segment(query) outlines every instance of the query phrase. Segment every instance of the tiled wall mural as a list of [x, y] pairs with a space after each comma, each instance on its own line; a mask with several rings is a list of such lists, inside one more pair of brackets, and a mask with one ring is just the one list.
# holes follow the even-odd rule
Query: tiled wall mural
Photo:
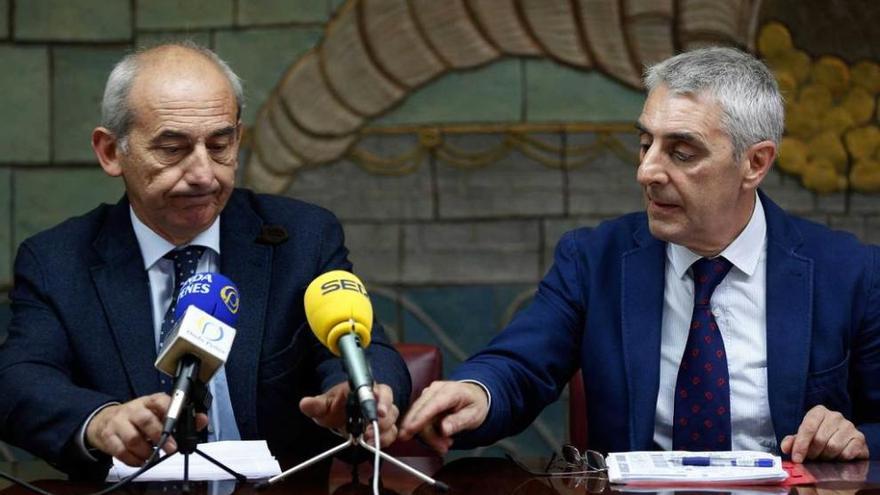
[[[635, 180], [637, 139], [632, 125], [645, 98], [638, 78], [643, 66], [690, 47], [727, 43], [761, 54], [770, 63], [786, 95], [789, 124], [777, 166], [763, 187], [784, 208], [873, 242], [880, 242], [880, 159], [877, 100], [880, 89], [880, 4], [867, 0], [828, 3], [820, 0], [639, 0], [0, 0], [0, 104], [5, 117], [0, 126], [0, 301], [11, 286], [11, 262], [22, 239], [101, 202], [116, 202], [123, 184], [103, 176], [89, 148], [89, 133], [98, 120], [102, 84], [114, 61], [131, 48], [163, 40], [189, 38], [214, 48], [244, 79], [247, 99], [240, 181], [257, 190], [288, 195], [327, 206], [341, 218], [355, 265], [373, 293], [377, 313], [395, 339], [435, 343], [443, 349], [447, 371], [483, 344], [523, 307], [551, 262], [554, 245], [564, 231], [642, 208]], [[561, 401], [547, 410], [529, 430], [488, 450], [542, 455], [557, 447], [567, 435], [565, 392]], [[0, 340], [9, 307], [0, 303]]]

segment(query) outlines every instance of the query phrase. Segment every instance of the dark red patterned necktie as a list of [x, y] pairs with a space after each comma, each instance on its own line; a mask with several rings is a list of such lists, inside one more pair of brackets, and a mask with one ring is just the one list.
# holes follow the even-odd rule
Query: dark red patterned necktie
[[673, 449], [694, 451], [731, 450], [730, 399], [729, 376], [724, 343], [710, 306], [711, 295], [730, 269], [732, 264], [721, 256], [713, 259], [701, 258], [692, 265], [694, 284], [694, 306], [690, 330], [678, 373], [675, 392], [673, 435]]

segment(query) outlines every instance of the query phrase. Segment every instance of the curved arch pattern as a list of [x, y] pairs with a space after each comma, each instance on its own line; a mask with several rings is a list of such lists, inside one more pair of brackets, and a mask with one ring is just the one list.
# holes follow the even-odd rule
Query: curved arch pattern
[[282, 192], [289, 184], [295, 172], [304, 166], [330, 162], [340, 158], [358, 141], [360, 130], [372, 120], [400, 104], [414, 90], [448, 72], [481, 66], [506, 56], [546, 57], [581, 70], [597, 70], [630, 87], [641, 88], [641, 67], [666, 58], [678, 51], [710, 42], [722, 42], [752, 48], [754, 19], [760, 0], [450, 0], [348, 0], [328, 25], [321, 43], [290, 67], [259, 112], [253, 130], [254, 149], [244, 173], [247, 184], [261, 191]]

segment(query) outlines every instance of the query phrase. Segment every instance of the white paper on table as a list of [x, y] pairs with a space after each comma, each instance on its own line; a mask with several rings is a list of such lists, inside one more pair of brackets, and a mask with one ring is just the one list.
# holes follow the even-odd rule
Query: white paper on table
[[[197, 448], [201, 451], [249, 479], [264, 479], [281, 473], [280, 465], [269, 450], [266, 441], [222, 441], [199, 444]], [[184, 455], [176, 453], [169, 458], [139, 476], [135, 481], [169, 481], [182, 480], [184, 475]], [[234, 477], [198, 454], [193, 453], [189, 457], [189, 479], [194, 481], [235, 479]], [[139, 468], [128, 466], [114, 457], [113, 464], [107, 475], [106, 481], [115, 482], [136, 472]]]
[[[608, 475], [610, 483], [642, 484], [700, 484], [705, 483], [728, 484], [771, 484], [781, 482], [788, 478], [788, 474], [782, 467], [782, 462], [780, 457], [762, 452], [750, 451], [703, 452], [698, 453], [682, 451], [639, 451], [635, 452], [612, 453], [607, 456]], [[774, 459], [773, 467], [721, 466], [685, 466], [680, 464], [680, 458], [690, 456], [704, 456], [724, 458]]]

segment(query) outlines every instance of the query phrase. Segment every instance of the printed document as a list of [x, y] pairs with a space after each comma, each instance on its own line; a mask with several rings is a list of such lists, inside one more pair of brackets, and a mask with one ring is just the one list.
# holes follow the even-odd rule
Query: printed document
[[[251, 480], [268, 478], [281, 473], [280, 465], [269, 450], [266, 441], [221, 441], [199, 444], [198, 449], [235, 471]], [[139, 476], [135, 481], [182, 481], [184, 472], [184, 456], [176, 452], [171, 457]], [[196, 453], [189, 456], [189, 479], [194, 481], [235, 479], [231, 475]], [[114, 457], [113, 465], [109, 471], [106, 481], [115, 482], [136, 472], [139, 468], [127, 466]]]
[[[783, 468], [781, 458], [763, 452], [749, 451], [705, 452], [667, 451], [639, 451], [635, 452], [611, 453], [605, 458], [608, 468], [608, 478], [611, 483], [638, 484], [722, 484], [741, 485], [782, 483], [789, 475]], [[688, 465], [691, 461], [712, 460], [705, 465]]]

